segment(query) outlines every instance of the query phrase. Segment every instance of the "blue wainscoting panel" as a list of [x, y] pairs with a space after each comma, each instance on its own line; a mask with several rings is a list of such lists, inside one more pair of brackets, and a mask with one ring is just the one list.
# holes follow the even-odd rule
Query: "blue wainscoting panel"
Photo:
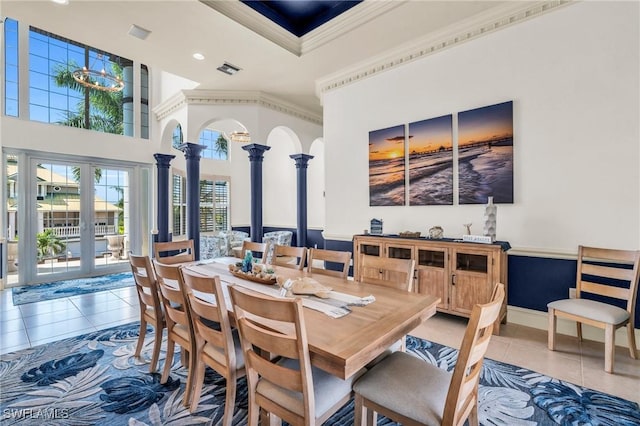
[[537, 257], [508, 255], [508, 305], [547, 312], [547, 303], [555, 300], [569, 298], [569, 287], [575, 287], [576, 277], [576, 268], [577, 264], [575, 260], [558, 259]]

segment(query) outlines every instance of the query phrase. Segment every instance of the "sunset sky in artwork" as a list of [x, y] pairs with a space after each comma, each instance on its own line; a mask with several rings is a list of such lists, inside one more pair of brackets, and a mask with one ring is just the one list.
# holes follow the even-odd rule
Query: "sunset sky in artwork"
[[458, 135], [459, 147], [471, 143], [506, 137], [513, 137], [513, 118], [512, 101], [458, 113]]
[[409, 153], [414, 152], [419, 153], [436, 150], [440, 147], [451, 148], [453, 143], [452, 140], [452, 116], [449, 115], [412, 123], [409, 124], [409, 134], [411, 137], [409, 145]]
[[383, 160], [386, 159], [390, 160], [395, 158], [404, 157], [404, 140], [405, 138], [404, 125], [403, 125], [393, 127], [369, 132], [369, 161]]

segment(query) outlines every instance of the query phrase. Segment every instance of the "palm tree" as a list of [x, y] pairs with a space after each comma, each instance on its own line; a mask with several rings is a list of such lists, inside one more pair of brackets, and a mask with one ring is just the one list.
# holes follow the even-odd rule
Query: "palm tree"
[[111, 186], [111, 188], [118, 192], [119, 196], [118, 202], [115, 204], [118, 209], [118, 234], [124, 234], [124, 188], [120, 186]]
[[65, 250], [66, 244], [56, 235], [52, 229], [47, 229], [36, 235], [37, 249], [38, 258], [43, 259], [47, 257], [52, 257]]
[[[59, 87], [66, 87], [76, 92], [84, 94], [84, 98], [77, 106], [77, 112], [68, 112], [67, 119], [58, 123], [63, 125], [88, 129], [115, 134], [123, 134], [124, 130], [122, 105], [123, 99], [123, 92], [108, 92], [89, 88], [82, 85], [73, 78], [73, 70], [82, 68], [72, 61], [65, 65], [58, 65], [55, 69], [54, 80]], [[111, 63], [114, 74], [122, 78], [122, 69], [117, 63]]]
[[228, 142], [226, 138], [221, 134], [220, 134], [215, 142], [214, 147], [214, 151], [219, 155], [221, 159], [226, 159], [228, 154]]
[[[80, 177], [81, 173], [80, 168], [81, 167], [76, 166], [72, 167], [72, 175], [74, 180], [78, 183], [80, 182]], [[94, 179], [96, 184], [100, 182], [102, 175], [102, 169], [98, 168], [94, 168]]]

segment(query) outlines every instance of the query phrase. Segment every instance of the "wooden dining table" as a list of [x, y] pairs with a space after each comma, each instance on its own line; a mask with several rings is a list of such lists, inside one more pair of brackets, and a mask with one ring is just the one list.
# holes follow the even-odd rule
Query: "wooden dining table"
[[[434, 315], [440, 298], [429, 295], [402, 291], [397, 289], [328, 276], [316, 273], [312, 275], [306, 272], [277, 266], [272, 266], [277, 276], [284, 278], [312, 277], [315, 281], [337, 292], [360, 297], [373, 296], [376, 300], [364, 306], [349, 306], [350, 313], [339, 318], [334, 318], [321, 311], [305, 308], [304, 312], [311, 362], [314, 366], [343, 379], [353, 376], [392, 345], [427, 319]], [[208, 275], [219, 275], [221, 282], [226, 285], [244, 285], [243, 280], [231, 274], [227, 264], [234, 261], [227, 258], [211, 262], [199, 263], [184, 266], [195, 272]], [[248, 288], [255, 287], [255, 283], [247, 281]]]

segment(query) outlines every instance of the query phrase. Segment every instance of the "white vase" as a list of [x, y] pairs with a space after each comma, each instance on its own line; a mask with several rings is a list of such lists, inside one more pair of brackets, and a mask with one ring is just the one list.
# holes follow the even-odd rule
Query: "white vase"
[[483, 235], [491, 237], [492, 242], [496, 240], [496, 226], [497, 206], [493, 204], [493, 197], [489, 195], [487, 204], [485, 207], [484, 218]]

